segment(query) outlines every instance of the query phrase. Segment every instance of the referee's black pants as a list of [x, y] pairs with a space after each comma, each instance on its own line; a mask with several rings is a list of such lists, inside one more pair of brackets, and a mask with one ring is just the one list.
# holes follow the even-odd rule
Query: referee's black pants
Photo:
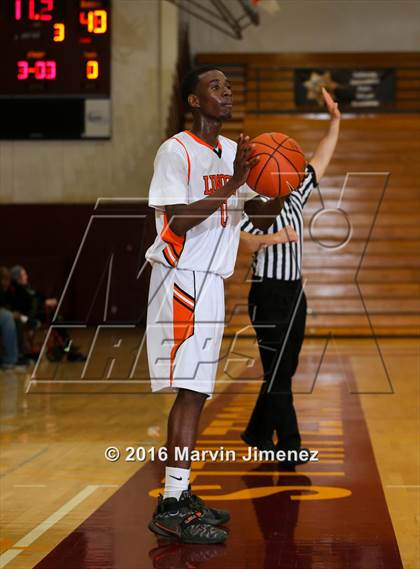
[[265, 278], [259, 281], [254, 281], [251, 287], [249, 297], [249, 313], [257, 336], [264, 373], [264, 380], [246, 431], [249, 435], [258, 440], [272, 440], [274, 431], [278, 438], [277, 448], [284, 450], [300, 449], [301, 441], [292, 395], [292, 379], [297, 368], [299, 356], [304, 337], [307, 304], [300, 280], [296, 281], [287, 281]]

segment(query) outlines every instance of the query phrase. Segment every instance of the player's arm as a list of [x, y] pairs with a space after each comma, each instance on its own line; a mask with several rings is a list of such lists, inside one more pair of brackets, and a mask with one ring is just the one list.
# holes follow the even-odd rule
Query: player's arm
[[249, 251], [253, 253], [261, 249], [277, 244], [292, 242], [297, 242], [298, 236], [296, 232], [292, 226], [287, 225], [286, 227], [273, 234], [254, 235], [245, 231], [241, 231], [241, 241]]
[[184, 235], [191, 228], [199, 224], [216, 211], [240, 187], [245, 183], [250, 169], [257, 163], [258, 158], [250, 158], [252, 147], [249, 141], [249, 137], [245, 137], [241, 134], [239, 138], [234, 164], [234, 171], [232, 176], [226, 184], [211, 195], [190, 204], [185, 204], [167, 205], [165, 209], [172, 231], [178, 235]]
[[320, 142], [310, 162], [315, 171], [317, 182], [322, 178], [334, 152], [337, 142], [339, 133], [341, 114], [338, 108], [338, 104], [334, 101], [328, 92], [323, 87], [322, 92], [324, 101], [331, 118], [329, 128], [326, 134]]
[[246, 214], [250, 219], [254, 227], [263, 231], [267, 230], [274, 222], [276, 218], [280, 213], [283, 207], [286, 197], [280, 197], [268, 200], [263, 200], [259, 196], [245, 202], [244, 210]]

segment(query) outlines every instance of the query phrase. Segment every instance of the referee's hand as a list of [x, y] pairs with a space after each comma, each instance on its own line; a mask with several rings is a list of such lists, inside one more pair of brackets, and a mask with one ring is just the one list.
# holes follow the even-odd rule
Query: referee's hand
[[322, 93], [324, 101], [331, 118], [332, 119], [340, 120], [341, 116], [341, 114], [338, 107], [338, 103], [333, 100], [331, 96], [325, 88], [323, 86], [322, 91]]
[[293, 227], [289, 225], [275, 233], [266, 235], [263, 243], [262, 242], [262, 247], [265, 248], [276, 244], [280, 244], [296, 242], [298, 241], [298, 235]]

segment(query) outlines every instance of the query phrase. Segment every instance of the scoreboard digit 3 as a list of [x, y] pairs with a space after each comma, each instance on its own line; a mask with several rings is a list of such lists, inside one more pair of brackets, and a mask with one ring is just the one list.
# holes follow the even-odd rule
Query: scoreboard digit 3
[[0, 3], [0, 48], [3, 55], [0, 59], [0, 139], [54, 139], [109, 138], [111, 133], [110, 100], [111, 0], [5, 0]]

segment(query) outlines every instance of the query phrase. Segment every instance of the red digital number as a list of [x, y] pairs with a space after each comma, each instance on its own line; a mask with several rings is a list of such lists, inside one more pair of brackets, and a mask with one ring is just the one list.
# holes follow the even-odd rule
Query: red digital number
[[39, 0], [40, 4], [43, 5], [40, 9], [39, 13], [36, 12], [35, 7], [35, 0], [29, 0], [29, 19], [33, 20], [48, 21], [52, 20], [52, 15], [47, 12], [53, 12], [54, 6], [54, 0]]
[[17, 62], [18, 68], [17, 80], [25, 80], [28, 78], [29, 74], [29, 65], [27, 61], [19, 61]]
[[15, 0], [15, 18], [16, 20], [20, 20], [22, 17], [22, 11], [21, 0]]
[[32, 68], [29, 65], [29, 61], [17, 61], [18, 68], [17, 79], [20, 80], [24, 80], [28, 79], [30, 74], [33, 73], [36, 80], [52, 80], [56, 79], [56, 62], [52, 60], [43, 61], [41, 60], [37, 60]]
[[51, 80], [57, 79], [56, 78], [56, 62], [51, 60], [52, 61], [46, 61], [46, 79]]
[[[36, 0], [28, 0], [28, 20], [44, 21], [48, 21], [52, 20], [52, 12], [54, 8], [54, 0], [38, 0], [39, 4], [40, 4], [38, 13], [36, 7]], [[15, 20], [22, 20], [22, 0], [15, 0]]]
[[34, 71], [34, 75], [37, 80], [42, 80], [46, 79], [46, 62], [42, 61], [37, 61], [35, 62]]

